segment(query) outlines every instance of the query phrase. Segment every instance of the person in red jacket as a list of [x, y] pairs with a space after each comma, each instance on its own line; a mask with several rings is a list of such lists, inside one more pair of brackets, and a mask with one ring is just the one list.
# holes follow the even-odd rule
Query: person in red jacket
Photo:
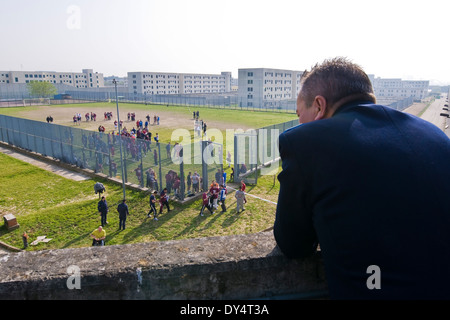
[[210, 197], [208, 193], [206, 192], [204, 192], [202, 196], [202, 207], [200, 212], [200, 216], [203, 216], [204, 209], [206, 208], [212, 213], [210, 214], [214, 214], [214, 213], [211, 208], [210, 199]]
[[212, 206], [214, 210], [218, 208], [218, 198], [220, 190], [218, 185], [214, 180], [213, 183], [211, 185], [209, 192], [211, 194], [211, 198]]
[[162, 214], [164, 204], [167, 208], [169, 213], [171, 210], [169, 204], [169, 195], [167, 189], [168, 188], [164, 188], [160, 195], [160, 199], [159, 201], [160, 205], [160, 209], [159, 214]]
[[241, 189], [244, 193], [245, 191], [246, 185], [244, 181], [245, 180], [241, 180]]

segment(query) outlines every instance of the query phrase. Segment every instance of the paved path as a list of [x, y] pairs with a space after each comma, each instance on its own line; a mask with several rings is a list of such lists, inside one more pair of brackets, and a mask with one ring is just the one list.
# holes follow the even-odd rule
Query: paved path
[[1, 152], [15, 158], [31, 164], [59, 175], [71, 180], [80, 181], [84, 180], [88, 180], [91, 178], [86, 175], [65, 169], [52, 164], [37, 160], [32, 157], [23, 154], [18, 152], [15, 152], [10, 149], [0, 146], [0, 152]]

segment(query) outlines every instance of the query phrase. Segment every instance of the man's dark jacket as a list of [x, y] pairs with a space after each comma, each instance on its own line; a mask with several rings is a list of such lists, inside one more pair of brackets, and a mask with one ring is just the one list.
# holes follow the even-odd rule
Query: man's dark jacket
[[98, 202], [98, 211], [104, 214], [106, 214], [108, 212], [108, 208], [106, 200], [104, 201], [102, 200]]
[[126, 218], [129, 213], [127, 204], [125, 203], [120, 203], [117, 208], [117, 210], [119, 214], [119, 218], [122, 219]]
[[[430, 123], [411, 115], [368, 102], [354, 102], [343, 106], [330, 118], [299, 125], [280, 134], [279, 145], [283, 171], [279, 174], [280, 190], [274, 228], [274, 235], [278, 245], [284, 254], [293, 258], [307, 257], [315, 252], [319, 242], [325, 266], [327, 280], [331, 299], [450, 299], [450, 141], [443, 131]], [[368, 289], [376, 280], [376, 274], [369, 266], [378, 266], [380, 289]]]

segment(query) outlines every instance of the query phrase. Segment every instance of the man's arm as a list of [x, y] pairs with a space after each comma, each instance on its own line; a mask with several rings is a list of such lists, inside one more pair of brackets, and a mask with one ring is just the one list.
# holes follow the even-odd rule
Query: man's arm
[[276, 213], [276, 217], [274, 227], [274, 236], [279, 247], [286, 256], [293, 258], [302, 258], [313, 254], [316, 250], [318, 242], [312, 219], [312, 207], [308, 200], [311, 190], [306, 173], [309, 168], [303, 168], [297, 156], [294, 148], [298, 148], [298, 146], [293, 146], [284, 134], [281, 134], [279, 140], [280, 155], [282, 160], [282, 172], [277, 176], [280, 183], [280, 189]]

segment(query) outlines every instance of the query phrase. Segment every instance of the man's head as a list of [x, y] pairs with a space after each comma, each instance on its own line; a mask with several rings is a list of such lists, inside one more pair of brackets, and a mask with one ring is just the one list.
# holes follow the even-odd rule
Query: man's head
[[297, 100], [297, 112], [300, 124], [331, 117], [339, 107], [348, 102], [356, 100], [367, 100], [375, 103], [376, 99], [373, 92], [373, 88], [369, 78], [362, 68], [346, 59], [347, 58], [338, 57], [329, 60], [325, 60], [322, 64], [317, 64], [309, 71], [305, 71], [301, 79], [301, 88]]

